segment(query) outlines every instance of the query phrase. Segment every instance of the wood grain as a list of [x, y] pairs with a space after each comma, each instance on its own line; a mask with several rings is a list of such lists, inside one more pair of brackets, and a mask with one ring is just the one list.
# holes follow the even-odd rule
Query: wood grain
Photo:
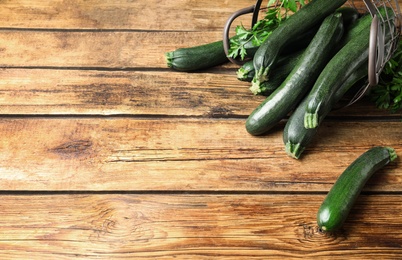
[[[1, 69], [0, 74], [0, 113], [10, 115], [41, 115], [45, 114], [62, 115], [116, 115], [149, 116], [199, 117], [212, 118], [245, 118], [263, 101], [264, 97], [253, 95], [249, 90], [249, 83], [241, 82], [236, 78], [234, 69], [223, 72], [213, 71], [198, 73], [182, 73], [171, 71], [130, 71], [63, 70], [43, 69]], [[349, 117], [394, 119], [402, 116], [401, 112], [392, 114], [380, 109], [376, 109], [373, 103], [366, 98], [350, 107], [333, 111], [332, 118], [345, 118]]]
[[[282, 139], [282, 131], [283, 125], [279, 125], [271, 134], [260, 137], [250, 136], [244, 129], [244, 120], [167, 119], [94, 118], [70, 119], [57, 118], [51, 119], [31, 118], [9, 119], [0, 120], [1, 143], [0, 158], [3, 173], [0, 177], [0, 190], [7, 190], [158, 190], [219, 190], [296, 191], [307, 192], [328, 190], [335, 180], [351, 162], [367, 149], [376, 145], [387, 145], [395, 148], [398, 153], [402, 153], [400, 122], [340, 122], [326, 123], [321, 129], [314, 143], [307, 149], [302, 160], [294, 160], [285, 154]], [[401, 181], [402, 173], [398, 161], [385, 169], [367, 185], [369, 190], [402, 191]]]
[[[242, 8], [253, 5], [253, 1], [240, 0], [236, 1], [229, 1], [203, 2], [191, 0], [139, 1], [122, 0], [118, 1], [108, 0], [91, 0], [87, 1], [71, 0], [67, 2], [62, 0], [37, 1], [21, 0], [1, 1], [0, 14], [3, 18], [0, 22], [0, 27], [11, 28], [54, 29], [75, 29], [140, 30], [174, 30], [178, 31], [211, 30], [222, 30], [224, 24], [232, 13]], [[251, 16], [237, 19], [236, 24], [246, 20], [251, 22]]]
[[[107, 0], [91, 0], [87, 1], [71, 0], [67, 3], [62, 0], [37, 1], [21, 0], [2, 0], [0, 7], [0, 14], [3, 18], [0, 22], [0, 28], [64, 29], [102, 29], [163, 30], [181, 30], [185, 31], [192, 30], [221, 30], [228, 17], [237, 10], [253, 5], [255, 1], [240, 0], [236, 1], [227, 1], [203, 2], [192, 0], [172, 0], [158, 1], [154, 0], [140, 1], [123, 0], [119, 1]], [[234, 26], [244, 23], [246, 27], [251, 20], [250, 14], [236, 19]], [[347, 4], [353, 2], [356, 8], [365, 11], [365, 6], [361, 0], [349, 0]], [[402, 0], [397, 1], [401, 4]]]
[[0, 31], [0, 36], [3, 40], [0, 44], [0, 48], [2, 55], [0, 61], [0, 67], [26, 67], [97, 68], [116, 68], [121, 69], [128, 68], [167, 68], [166, 62], [164, 56], [165, 52], [174, 50], [181, 47], [189, 47], [202, 44], [222, 39], [221, 32], [212, 32], [208, 33], [194, 32], [114, 32], [107, 31], [87, 32], [22, 31], [15, 30], [8, 30], [4, 31]]
[[[341, 172], [359, 155], [372, 146], [381, 145], [393, 146], [402, 157], [401, 113], [391, 114], [377, 109], [366, 99], [346, 109], [333, 111], [320, 129], [316, 138], [300, 161], [289, 158], [284, 151], [282, 140], [283, 121], [267, 135], [255, 137], [249, 135], [244, 128], [245, 118], [264, 99], [250, 94], [247, 83], [239, 82], [235, 77], [237, 66], [228, 63], [211, 69], [194, 73], [179, 73], [167, 68], [164, 53], [178, 48], [198, 45], [222, 39], [222, 26], [231, 12], [255, 3], [248, 1], [204, 1], [182, 0], [152, 1], [112, 0], [48, 0], [2, 0], [0, 4], [0, 164], [0, 259], [290, 259], [294, 258], [353, 259], [398, 259], [402, 252], [402, 220], [399, 216], [402, 209], [402, 173], [399, 159], [382, 169], [369, 180], [343, 228], [335, 234], [322, 234], [315, 225], [315, 214], [325, 195]], [[236, 20], [236, 24], [249, 24], [250, 15]]]
[[402, 235], [399, 231], [402, 227], [402, 219], [396, 217], [402, 209], [399, 196], [387, 195], [365, 195], [360, 196], [344, 227], [336, 234], [321, 234], [315, 224], [315, 214], [325, 195], [210, 195], [206, 194], [186, 195], [118, 195], [37, 195], [3, 196], [0, 207], [2, 214], [1, 222], [0, 257], [6, 259], [47, 259], [51, 258], [64, 259], [91, 259], [150, 258], [209, 259], [214, 258], [227, 259], [250, 258], [254, 259], [279, 258], [312, 258], [351, 259], [370, 258], [393, 259], [397, 255], [402, 253]]
[[248, 85], [236, 79], [235, 72], [231, 70], [228, 74], [206, 73], [187, 73], [151, 71], [115, 71], [71, 70], [42, 70], [6, 69], [0, 71], [0, 77], [4, 80], [0, 81], [0, 96], [2, 100], [0, 107], [1, 114], [104, 114], [149, 115], [195, 117], [233, 117], [244, 116], [262, 101], [262, 97], [256, 97], [248, 89]]
[[[190, 47], [216, 41], [222, 39], [223, 24], [216, 28], [205, 31], [173, 30], [153, 30], [149, 31], [137, 30], [126, 31], [112, 30], [79, 31], [51, 30], [16, 30], [12, 28], [0, 30], [0, 36], [2, 40], [0, 44], [1, 57], [0, 62], [0, 67], [55, 67], [114, 68], [166, 68], [164, 53], [183, 47]], [[176, 9], [172, 7], [177, 15], [177, 8], [182, 8], [179, 3], [173, 4], [172, 1], [167, 1], [172, 5], [176, 5]], [[42, 24], [50, 18], [36, 18]], [[26, 7], [11, 9], [26, 12]], [[146, 19], [146, 21], [165, 21], [162, 19]], [[194, 24], [179, 19], [182, 24]], [[213, 16], [208, 16], [208, 21], [214, 21]], [[9, 13], [8, 9], [3, 5], [4, 12]], [[221, 9], [210, 7], [208, 11]], [[80, 4], [73, 8], [83, 8]], [[49, 7], [40, 5], [40, 9]], [[28, 7], [31, 11], [36, 9], [33, 7]], [[52, 9], [58, 4], [53, 4]], [[197, 1], [189, 1], [193, 4]], [[244, 3], [238, 2], [244, 7]], [[57, 8], [53, 13], [57, 13]], [[104, 10], [104, 15], [108, 13]], [[42, 11], [32, 11], [38, 13]], [[67, 23], [72, 22], [67, 19]]]

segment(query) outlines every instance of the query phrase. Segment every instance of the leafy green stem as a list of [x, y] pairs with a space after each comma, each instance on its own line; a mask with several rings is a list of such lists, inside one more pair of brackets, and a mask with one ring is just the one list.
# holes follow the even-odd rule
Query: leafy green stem
[[391, 58], [385, 65], [383, 70], [379, 78], [379, 84], [372, 89], [369, 95], [371, 100], [373, 101], [378, 108], [383, 109], [389, 110], [391, 113], [395, 113], [402, 109], [402, 41], [398, 41], [398, 46], [396, 51]]
[[[286, 19], [292, 14], [306, 4], [306, 0], [284, 0], [280, 1], [274, 0], [269, 0], [266, 10], [265, 17], [258, 21], [254, 25], [251, 29], [247, 29], [242, 25], [238, 25], [235, 30], [235, 36], [230, 38], [230, 46], [228, 56], [235, 59], [239, 57], [243, 61], [247, 56], [247, 46], [255, 47], [259, 47], [265, 40], [279, 25], [282, 21]], [[308, 2], [312, 0], [308, 0]]]

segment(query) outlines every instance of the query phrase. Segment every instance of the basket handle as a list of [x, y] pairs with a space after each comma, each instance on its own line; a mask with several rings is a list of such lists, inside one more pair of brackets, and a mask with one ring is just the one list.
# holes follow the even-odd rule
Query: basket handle
[[377, 67], [382, 65], [377, 63], [383, 60], [384, 52], [384, 44], [382, 41], [378, 41], [378, 39], [381, 39], [382, 31], [379, 25], [379, 20], [377, 15], [375, 14], [371, 25], [370, 32], [369, 48], [368, 69], [368, 78], [370, 86], [377, 86], [379, 79], [379, 75]]
[[368, 80], [370, 86], [377, 86], [379, 79], [379, 75], [380, 67], [383, 65], [378, 63], [383, 60], [384, 54], [384, 42], [378, 39], [383, 39], [383, 34], [382, 29], [380, 25], [378, 16], [377, 15], [377, 10], [372, 1], [364, 0], [364, 2], [371, 15], [373, 18], [370, 29], [369, 49], [368, 68]]
[[245, 64], [246, 60], [241, 61], [241, 60], [234, 59], [228, 56], [230, 47], [229, 31], [232, 23], [236, 18], [242, 15], [246, 14], [253, 13], [252, 22], [251, 26], [252, 28], [257, 21], [258, 19], [258, 12], [259, 12], [262, 1], [263, 0], [257, 0], [255, 5], [250, 6], [239, 10], [233, 13], [227, 20], [224, 27], [223, 32], [223, 45], [224, 51], [228, 59], [233, 63], [240, 65]]

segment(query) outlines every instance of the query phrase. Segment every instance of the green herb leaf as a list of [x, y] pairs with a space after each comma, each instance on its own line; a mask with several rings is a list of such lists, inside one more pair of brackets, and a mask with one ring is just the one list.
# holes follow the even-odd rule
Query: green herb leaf
[[402, 41], [399, 41], [397, 50], [391, 58], [385, 65], [379, 79], [379, 84], [373, 88], [370, 94], [370, 98], [375, 104], [378, 108], [382, 109], [386, 109], [393, 113], [398, 111], [402, 109]]
[[296, 12], [297, 10], [297, 5], [295, 0], [288, 0], [286, 4], [285, 6], [284, 4], [284, 7], [293, 12]]
[[[304, 0], [285, 0], [281, 1], [273, 0], [268, 1], [268, 7], [266, 12], [264, 18], [258, 21], [251, 29], [247, 29], [242, 25], [237, 26], [235, 30], [236, 34], [234, 38], [233, 36], [230, 41], [230, 46], [228, 56], [235, 59], [240, 56], [243, 61], [247, 56], [247, 50], [245, 45], [251, 42], [252, 46], [259, 47], [274, 30], [278, 27], [281, 22], [289, 17], [293, 13], [305, 5], [306, 1]], [[312, 1], [308, 0], [307, 2]]]
[[271, 0], [268, 2], [268, 6], [271, 6], [275, 4], [275, 2], [278, 2], [275, 0]]

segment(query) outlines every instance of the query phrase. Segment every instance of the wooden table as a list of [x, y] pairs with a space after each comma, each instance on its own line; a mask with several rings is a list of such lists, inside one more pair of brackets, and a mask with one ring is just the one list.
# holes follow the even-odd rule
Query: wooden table
[[221, 39], [223, 24], [232, 12], [250, 5], [254, 1], [205, 1], [171, 0], [166, 1], [58, 0], [12, 0], [0, 2], [0, 114], [0, 185], [1, 189], [0, 218], [0, 259], [129, 259], [133, 258], [228, 259], [290, 258], [294, 257], [347, 259], [354, 258], [396, 259], [402, 255], [402, 170], [399, 159], [384, 168], [369, 181], [343, 228], [335, 234], [318, 233], [315, 220], [316, 212], [325, 195], [341, 172], [358, 156], [372, 146], [381, 145], [393, 146], [402, 157], [401, 113], [393, 114], [377, 109], [366, 99], [351, 107], [331, 113], [322, 126], [315, 141], [299, 161], [285, 155], [282, 139], [283, 121], [267, 135], [255, 138], [246, 132], [244, 125], [247, 115], [264, 99], [249, 93], [248, 84], [235, 79], [236, 65], [228, 64], [197, 73], [179, 73], [166, 68], [164, 53], [180, 47], [188, 47]]

